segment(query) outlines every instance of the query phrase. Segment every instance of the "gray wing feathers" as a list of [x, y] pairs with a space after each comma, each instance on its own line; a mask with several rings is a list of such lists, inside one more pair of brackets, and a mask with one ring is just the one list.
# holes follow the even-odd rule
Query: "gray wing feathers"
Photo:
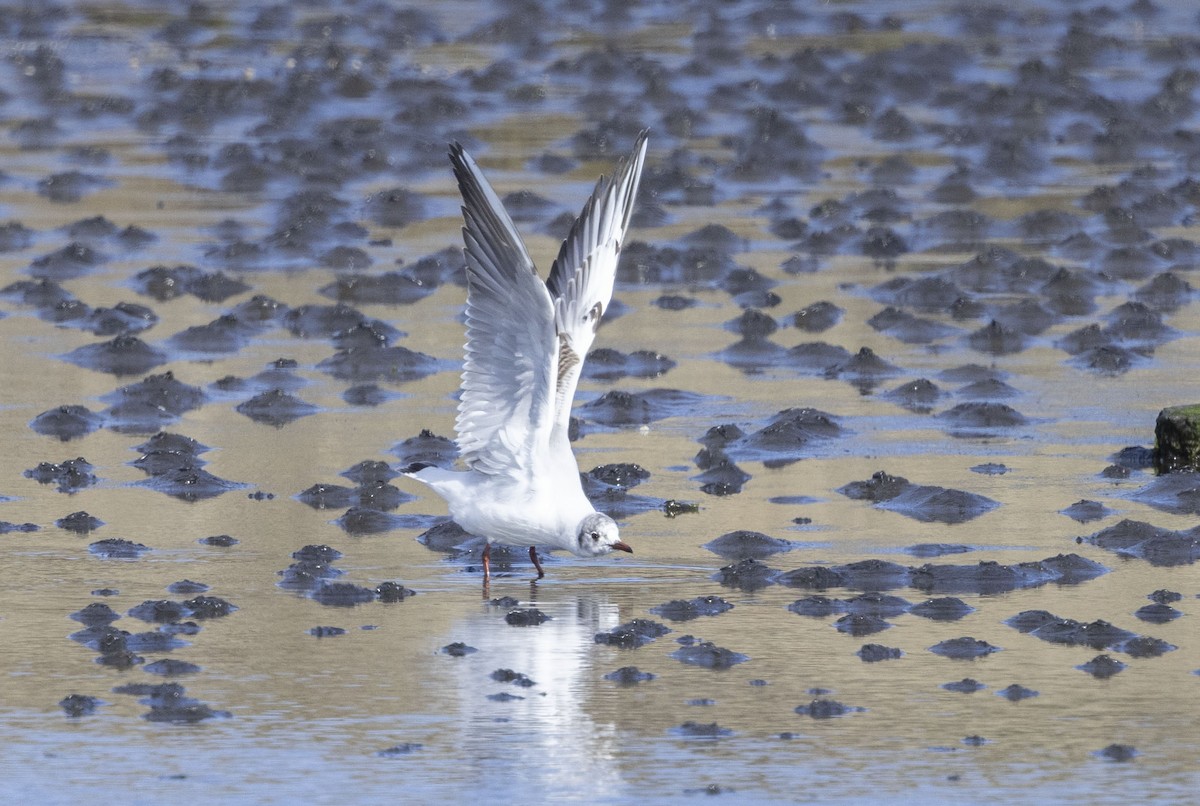
[[553, 305], [544, 283], [539, 279], [518, 232], [497, 197], [470, 156], [455, 143], [449, 151], [463, 199], [464, 237], [468, 284], [466, 357], [456, 424], [458, 446], [466, 464], [488, 474], [511, 472], [517, 463], [512, 460], [524, 457], [540, 443], [548, 443], [548, 432], [553, 420], [553, 385], [557, 348], [553, 320]]
[[636, 140], [632, 154], [618, 166], [611, 178], [600, 178], [562, 245], [548, 277], [547, 282], [551, 295], [556, 300], [565, 296], [567, 283], [574, 277], [589, 255], [598, 245], [612, 237], [622, 239], [628, 228], [639, 183], [647, 146], [648, 131], [643, 130]]
[[646, 152], [647, 133], [640, 133], [632, 156], [620, 165], [610, 180], [601, 179], [561, 248], [547, 281], [543, 284], [512, 221], [477, 165], [456, 142], [450, 148], [450, 157], [463, 199], [464, 237], [468, 287], [466, 353], [456, 427], [460, 452], [468, 466], [488, 474], [520, 473], [530, 462], [564, 448], [571, 405], [584, 359], [611, 298], [619, 252], [628, 226]]
[[591, 345], [603, 314], [611, 300], [619, 254], [628, 228], [644, 162], [648, 133], [644, 131], [638, 137], [632, 155], [618, 167], [611, 179], [600, 179], [561, 248], [547, 283], [554, 300], [554, 319], [560, 345], [555, 400], [555, 433], [557, 438], [565, 438], [572, 402], [584, 359]]

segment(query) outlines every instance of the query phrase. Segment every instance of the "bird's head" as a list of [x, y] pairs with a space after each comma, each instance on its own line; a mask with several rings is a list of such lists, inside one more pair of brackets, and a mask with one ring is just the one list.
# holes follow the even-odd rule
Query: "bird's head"
[[576, 553], [582, 556], [596, 556], [606, 554], [616, 550], [632, 553], [631, 547], [621, 541], [617, 524], [613, 519], [603, 513], [592, 513], [582, 519], [577, 528], [576, 538], [577, 548]]

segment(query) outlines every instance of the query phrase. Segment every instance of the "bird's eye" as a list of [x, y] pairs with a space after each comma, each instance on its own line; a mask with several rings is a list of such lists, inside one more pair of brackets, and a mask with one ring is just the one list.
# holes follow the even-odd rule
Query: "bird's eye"
[[599, 533], [594, 531], [590, 533], [590, 536], [593, 541], [598, 541], [600, 537]]

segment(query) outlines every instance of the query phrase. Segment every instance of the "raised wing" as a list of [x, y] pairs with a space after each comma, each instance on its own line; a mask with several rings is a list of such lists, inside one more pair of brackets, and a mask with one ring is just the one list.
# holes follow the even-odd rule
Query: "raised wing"
[[547, 285], [554, 300], [554, 324], [557, 343], [557, 355], [554, 409], [554, 437], [565, 441], [573, 398], [583, 364], [603, 315], [611, 300], [619, 254], [628, 228], [647, 149], [647, 131], [638, 136], [632, 155], [619, 166], [610, 179], [601, 178], [563, 244], [551, 270]]
[[554, 306], [510, 217], [473, 159], [456, 143], [450, 147], [450, 157], [463, 200], [464, 236], [468, 289], [466, 310], [467, 340], [456, 426], [458, 450], [469, 467], [488, 474], [512, 474], [530, 466], [531, 452], [548, 443], [554, 415], [554, 382], [558, 360]]

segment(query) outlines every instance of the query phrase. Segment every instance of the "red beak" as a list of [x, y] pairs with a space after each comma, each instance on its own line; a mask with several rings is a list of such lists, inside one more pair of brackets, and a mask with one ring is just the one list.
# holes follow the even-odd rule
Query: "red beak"
[[613, 549], [622, 551], [633, 554], [632, 548], [621, 540], [611, 545]]

